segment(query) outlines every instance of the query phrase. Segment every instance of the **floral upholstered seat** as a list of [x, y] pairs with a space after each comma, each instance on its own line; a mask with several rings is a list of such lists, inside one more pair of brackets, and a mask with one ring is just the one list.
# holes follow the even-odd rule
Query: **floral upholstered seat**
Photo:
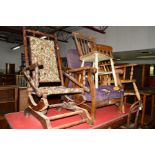
[[39, 91], [43, 92], [41, 91], [45, 92], [49, 95], [64, 94], [72, 94], [79, 93], [83, 93], [83, 89], [81, 88], [67, 88], [62, 86], [59, 86], [55, 87], [41, 87], [40, 86]]

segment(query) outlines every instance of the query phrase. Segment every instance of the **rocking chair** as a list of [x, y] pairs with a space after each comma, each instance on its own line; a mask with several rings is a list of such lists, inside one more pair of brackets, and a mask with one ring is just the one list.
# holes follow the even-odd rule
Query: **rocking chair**
[[[87, 122], [91, 125], [93, 122], [87, 110], [80, 107], [75, 104], [77, 103], [75, 100], [71, 99], [69, 95], [83, 95], [84, 91], [90, 91], [85, 87], [77, 80], [66, 73], [63, 74], [61, 67], [61, 63], [58, 43], [55, 35], [51, 35], [36, 31], [31, 30], [23, 29], [23, 36], [24, 46], [25, 60], [26, 66], [23, 72], [28, 82], [28, 88], [29, 106], [25, 111], [26, 116], [30, 114], [34, 115], [38, 119], [39, 119], [42, 124], [45, 128], [67, 128], [83, 123]], [[69, 123], [56, 126], [52, 127], [52, 121], [65, 118], [67, 117], [78, 115], [80, 115], [80, 120]], [[63, 75], [65, 75], [78, 86], [75, 88], [67, 88], [64, 86]], [[61, 99], [60, 103], [49, 104], [48, 99], [50, 95], [59, 95]], [[50, 116], [48, 115], [48, 111], [53, 108], [57, 109], [59, 112], [63, 109], [67, 109], [66, 113], [57, 114]], [[83, 70], [90, 73], [93, 72], [93, 68], [81, 68], [77, 70]], [[46, 36], [46, 39], [42, 39], [41, 36]], [[76, 71], [73, 72], [76, 73]]]

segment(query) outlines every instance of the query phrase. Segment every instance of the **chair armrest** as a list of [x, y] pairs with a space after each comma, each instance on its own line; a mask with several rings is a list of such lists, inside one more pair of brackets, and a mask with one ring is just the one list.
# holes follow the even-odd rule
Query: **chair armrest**
[[124, 64], [126, 65], [121, 65], [115, 66], [115, 69], [119, 69], [127, 67], [131, 67], [138, 66], [138, 64]]
[[73, 68], [66, 70], [67, 73], [74, 73], [78, 72], [85, 71], [93, 73], [96, 73], [97, 69], [96, 71], [96, 68], [85, 66], [87, 67], [82, 67], [73, 69]]
[[65, 72], [63, 72], [64, 75], [74, 83], [84, 89], [84, 91], [89, 92], [90, 92], [90, 89], [85, 86], [79, 81], [77, 79], [70, 75], [70, 73], [75, 74], [75, 75], [80, 73], [81, 75], [85, 70], [85, 74], [87, 71], [88, 75], [88, 81], [90, 81], [89, 84], [90, 82], [92, 86], [93, 85], [91, 80], [92, 76], [92, 74], [96, 72], [96, 68], [90, 67], [86, 66], [88, 67], [74, 68], [76, 69], [70, 69]]

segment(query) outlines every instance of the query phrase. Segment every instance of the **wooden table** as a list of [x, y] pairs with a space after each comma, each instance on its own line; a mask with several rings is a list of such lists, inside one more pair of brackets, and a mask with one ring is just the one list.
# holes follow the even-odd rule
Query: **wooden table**
[[5, 86], [0, 86], [0, 128], [5, 128], [7, 126], [6, 122], [4, 118], [4, 114], [11, 112], [16, 112], [18, 108], [18, 87], [15, 85], [7, 85]]
[[154, 108], [155, 98], [155, 91], [149, 90], [147, 90], [143, 89], [145, 90], [139, 90], [140, 94], [142, 97], [143, 107], [142, 111], [141, 124], [142, 126], [145, 125], [145, 121], [146, 117], [145, 113], [146, 109], [147, 99], [150, 95], [151, 97], [151, 114], [149, 119], [148, 119], [146, 124], [152, 121], [153, 121]]
[[[120, 113], [117, 106], [113, 105], [105, 107], [99, 108], [96, 111], [96, 121], [95, 121], [93, 126], [90, 126], [86, 123], [85, 123], [71, 127], [73, 129], [94, 129], [113, 128], [118, 128], [122, 125], [126, 124], [127, 118], [130, 108], [130, 104], [126, 104], [125, 107], [125, 113]], [[12, 129], [43, 129], [43, 127], [41, 123], [38, 119], [31, 115], [28, 117], [24, 116], [24, 113], [22, 112], [17, 112], [13, 113], [5, 114], [5, 117], [8, 123]], [[57, 120], [52, 122], [52, 126], [54, 127], [58, 125], [62, 125], [64, 122], [67, 123], [74, 121], [79, 120], [80, 116], [71, 116], [73, 117], [68, 117], [63, 119]], [[55, 113], [55, 110], [50, 110], [49, 109], [48, 114], [52, 114]]]
[[[143, 126], [151, 122], [152, 121], [153, 121], [154, 114], [154, 110], [155, 96], [155, 90], [153, 90], [150, 88], [145, 89], [144, 87], [144, 89], [140, 89], [139, 92], [142, 100], [143, 106], [142, 111], [141, 118], [140, 122], [142, 126]], [[146, 115], [145, 116], [146, 107], [148, 102], [147, 98], [148, 100], [148, 97], [151, 97], [151, 113], [149, 117]], [[129, 94], [135, 96], [134, 90], [127, 90], [127, 93], [131, 93]]]

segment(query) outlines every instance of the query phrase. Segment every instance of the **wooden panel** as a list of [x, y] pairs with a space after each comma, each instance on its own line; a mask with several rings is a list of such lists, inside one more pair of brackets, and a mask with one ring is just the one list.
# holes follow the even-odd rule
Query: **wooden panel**
[[15, 86], [8, 86], [4, 87], [0, 87], [0, 95], [1, 93], [0, 98], [0, 114], [2, 114], [10, 112], [17, 111], [17, 89], [19, 89]]
[[152, 76], [148, 76], [146, 79], [146, 85], [149, 87], [155, 87], [155, 76], [150, 77]]
[[19, 88], [19, 111], [23, 111], [27, 108], [29, 104], [28, 103], [28, 99], [27, 88], [25, 87], [21, 88]]
[[15, 74], [15, 64], [12, 64], [6, 63], [6, 74]]
[[1, 117], [0, 115], [0, 129], [9, 129], [10, 128], [7, 122], [2, 115]]
[[9, 74], [8, 75], [6, 74], [2, 74], [4, 75], [0, 75], [0, 85], [15, 85], [16, 83], [16, 75], [12, 74], [13, 75]]
[[17, 103], [18, 87], [14, 86], [1, 86], [0, 89], [0, 128], [8, 128], [8, 125], [5, 119], [4, 118], [4, 114], [17, 111]]

